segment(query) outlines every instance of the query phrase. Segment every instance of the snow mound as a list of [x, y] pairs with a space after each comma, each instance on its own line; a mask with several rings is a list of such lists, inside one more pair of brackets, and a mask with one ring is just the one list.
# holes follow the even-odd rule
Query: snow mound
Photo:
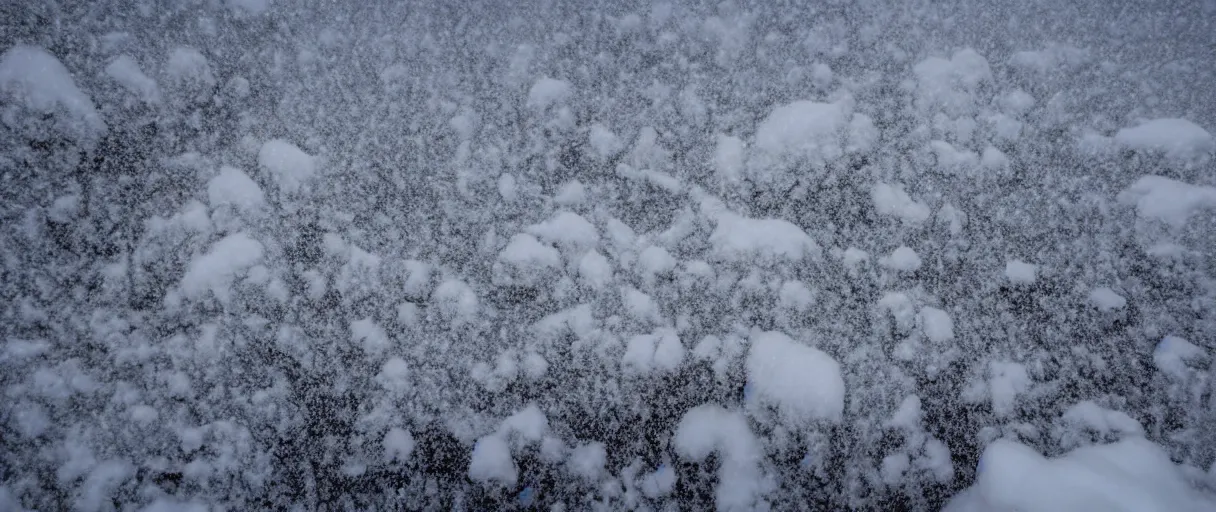
[[82, 143], [95, 143], [106, 130], [106, 126], [90, 98], [78, 88], [68, 70], [56, 57], [39, 47], [18, 44], [0, 55], [0, 101], [4, 112], [8, 112], [10, 108], [21, 106], [39, 114], [54, 116], [54, 129], [61, 135]]
[[314, 158], [295, 145], [280, 139], [275, 139], [265, 143], [259, 152], [258, 161], [260, 166], [270, 172], [282, 191], [289, 193], [299, 192], [316, 172], [316, 163]]
[[1086, 400], [1069, 407], [1062, 415], [1062, 419], [1069, 424], [1091, 430], [1100, 434], [1114, 433], [1142, 435], [1144, 431], [1142, 425], [1125, 413], [1104, 408], [1093, 402]]
[[759, 466], [763, 456], [759, 441], [751, 430], [745, 417], [737, 412], [727, 410], [716, 404], [704, 404], [686, 412], [677, 427], [673, 442], [674, 449], [681, 457], [697, 462], [703, 461], [716, 452], [719, 457], [718, 484], [715, 495], [717, 509], [722, 510], [741, 510], [768, 509], [762, 498], [767, 489], [763, 474]]
[[818, 257], [821, 251], [819, 246], [799, 227], [787, 221], [779, 219], [755, 219], [743, 217], [732, 213], [722, 213], [718, 217], [716, 226], [710, 237], [714, 255], [721, 261], [734, 262], [774, 262], [780, 260], [795, 262], [803, 260], [807, 256]]
[[849, 114], [841, 103], [821, 103], [809, 101], [797, 101], [777, 108], [762, 121], [756, 132], [756, 148], [768, 156], [782, 158], [806, 159], [820, 163], [840, 158], [843, 154], [841, 133], [849, 119]]
[[236, 233], [227, 236], [214, 244], [209, 251], [191, 262], [179, 286], [186, 297], [197, 298], [210, 291], [222, 302], [227, 302], [231, 295], [230, 286], [237, 274], [252, 267], [262, 260], [264, 249], [262, 244], [244, 233]]
[[210, 180], [207, 187], [209, 202], [213, 208], [222, 205], [229, 205], [244, 209], [252, 209], [265, 204], [265, 198], [262, 190], [249, 176], [239, 169], [228, 166], [223, 166], [218, 175]]
[[845, 387], [839, 364], [827, 354], [815, 348], [799, 344], [783, 333], [770, 331], [754, 333], [746, 363], [749, 386], [756, 403], [774, 406], [785, 423], [792, 425], [804, 424], [817, 420], [839, 421], [842, 417]]
[[494, 270], [494, 280], [496, 284], [503, 285], [516, 284], [533, 285], [550, 276], [546, 272], [561, 268], [561, 256], [557, 249], [542, 243], [530, 234], [516, 234], [499, 255]]
[[1045, 458], [1030, 447], [1011, 440], [998, 440], [987, 447], [979, 463], [975, 483], [952, 499], [944, 510], [948, 512], [993, 511], [1036, 511], [1040, 512], [1098, 510], [1117, 512], [1216, 511], [1216, 497], [1202, 493], [1191, 486], [1182, 472], [1161, 448], [1141, 437], [1133, 437], [1116, 443], [1083, 447], [1056, 458]]
[[920, 224], [926, 221], [930, 215], [930, 208], [923, 203], [913, 200], [901, 185], [892, 185], [884, 183], [877, 183], [871, 190], [871, 196], [876, 210], [879, 215], [898, 218], [906, 224]]
[[151, 78], [144, 74], [135, 60], [128, 55], [121, 55], [113, 60], [105, 69], [105, 74], [144, 102], [157, 103], [161, 100], [161, 92], [157, 83]]
[[938, 343], [942, 343], [954, 340], [954, 331], [953, 322], [948, 313], [940, 309], [931, 307], [923, 307], [920, 312], [921, 325], [925, 335], [929, 340]]
[[893, 251], [889, 256], [882, 258], [880, 262], [883, 266], [896, 271], [905, 272], [914, 272], [922, 267], [922, 260], [913, 249], [906, 246], [901, 246]]
[[999, 417], [1006, 417], [1014, 412], [1018, 396], [1024, 393], [1029, 389], [1031, 382], [1029, 375], [1025, 366], [1015, 362], [1008, 362], [990, 361], [989, 368], [988, 391], [990, 392], [992, 410]]
[[1216, 141], [1210, 133], [1198, 125], [1188, 120], [1179, 118], [1164, 118], [1147, 121], [1134, 127], [1121, 129], [1117, 132], [1114, 138], [1116, 142], [1129, 149], [1140, 151], [1162, 152], [1168, 157], [1181, 160], [1188, 160], [1200, 157], [1216, 150]]
[[546, 77], [539, 80], [531, 87], [528, 94], [527, 105], [533, 108], [544, 109], [550, 106], [563, 101], [570, 97], [573, 91], [571, 84], [565, 81]]
[[517, 449], [541, 442], [548, 429], [548, 421], [544, 413], [534, 404], [530, 404], [502, 421], [497, 430], [477, 440], [470, 458], [468, 473], [469, 479], [485, 484], [496, 483], [502, 486], [514, 486], [518, 480], [518, 471], [512, 455], [512, 447]]
[[1121, 204], [1136, 207], [1138, 216], [1148, 219], [1158, 220], [1176, 227], [1183, 227], [1191, 216], [1202, 210], [1209, 209], [1216, 210], [1216, 187], [1194, 185], [1160, 176], [1148, 175], [1140, 178], [1116, 197]]

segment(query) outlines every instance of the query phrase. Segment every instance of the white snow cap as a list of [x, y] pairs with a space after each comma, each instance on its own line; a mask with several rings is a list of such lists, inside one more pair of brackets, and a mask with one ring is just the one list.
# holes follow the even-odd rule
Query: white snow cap
[[1111, 444], [1082, 447], [1057, 458], [1047, 459], [1028, 446], [1009, 440], [997, 440], [987, 447], [979, 463], [975, 483], [952, 499], [944, 510], [948, 512], [1004, 512], [1025, 511], [1056, 512], [1088, 510], [1124, 512], [1216, 511], [1211, 497], [1193, 488], [1183, 473], [1158, 446], [1140, 437], [1133, 437]]
[[930, 208], [923, 203], [914, 201], [904, 189], [902, 185], [893, 185], [879, 182], [871, 190], [871, 196], [878, 214], [884, 216], [895, 217], [907, 224], [919, 224], [925, 222], [930, 217]]
[[1198, 125], [1185, 119], [1175, 118], [1166, 118], [1147, 121], [1136, 126], [1119, 130], [1114, 137], [1117, 142], [1127, 148], [1140, 151], [1158, 151], [1170, 158], [1185, 160], [1196, 158], [1212, 153], [1216, 148], [1216, 141], [1210, 133]]
[[799, 227], [783, 219], [752, 219], [728, 212], [724, 212], [717, 215], [717, 224], [709, 239], [714, 254], [718, 260], [730, 262], [773, 262], [781, 260], [796, 262], [807, 256], [818, 257], [821, 251], [820, 247]]
[[1216, 187], [1194, 185], [1164, 177], [1149, 175], [1140, 178], [1116, 197], [1121, 204], [1135, 206], [1139, 217], [1161, 221], [1176, 227], [1183, 227], [1193, 214], [1206, 209], [1216, 210]]
[[527, 105], [534, 108], [543, 109], [565, 100], [571, 96], [573, 89], [569, 82], [561, 80], [545, 77], [537, 81], [530, 89], [528, 94]]
[[1125, 298], [1121, 296], [1108, 287], [1100, 287], [1092, 291], [1089, 295], [1089, 302], [1095, 307], [1103, 312], [1109, 312], [1121, 309], [1125, 307], [1127, 302]]
[[222, 302], [227, 302], [231, 296], [230, 287], [237, 274], [252, 267], [262, 260], [264, 249], [261, 243], [242, 232], [232, 234], [216, 242], [207, 253], [195, 258], [189, 265], [180, 285], [182, 292], [186, 297], [197, 298], [210, 291]]
[[265, 143], [259, 152], [258, 160], [260, 166], [269, 172], [284, 192], [291, 193], [299, 191], [316, 172], [316, 165], [315, 158], [307, 154], [295, 145], [281, 139], [275, 139]]
[[672, 443], [675, 450], [681, 457], [697, 462], [703, 461], [713, 453], [718, 453], [720, 462], [716, 495], [716, 505], [719, 510], [740, 510], [767, 509], [766, 504], [761, 500], [766, 488], [763, 474], [759, 465], [764, 455], [759, 442], [749, 426], [746, 418], [738, 412], [727, 410], [716, 404], [704, 404], [686, 412], [679, 423]]
[[12, 101], [12, 105], [21, 105], [34, 112], [56, 116], [55, 129], [64, 136], [83, 143], [95, 143], [106, 130], [106, 126], [90, 98], [78, 88], [69, 72], [57, 58], [42, 48], [26, 45], [17, 45], [0, 54], [0, 101], [0, 106]]
[[1012, 260], [1006, 263], [1005, 275], [1011, 283], [1019, 285], [1027, 285], [1032, 284], [1036, 281], [1037, 275], [1037, 265], [1027, 263], [1020, 260]]
[[746, 363], [749, 387], [757, 405], [768, 405], [776, 408], [783, 422], [792, 425], [804, 424], [817, 420], [840, 421], [843, 411], [845, 386], [839, 364], [824, 352], [797, 342], [781, 332], [769, 331], [753, 333]]
[[229, 205], [243, 209], [254, 209], [264, 204], [265, 200], [262, 189], [249, 176], [239, 169], [228, 166], [222, 166], [219, 174], [208, 182], [208, 200], [213, 208], [222, 205]]

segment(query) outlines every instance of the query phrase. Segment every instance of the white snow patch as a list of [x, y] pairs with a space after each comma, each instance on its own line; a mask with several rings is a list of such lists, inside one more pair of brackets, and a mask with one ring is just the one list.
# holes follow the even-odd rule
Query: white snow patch
[[222, 302], [226, 303], [230, 298], [232, 293], [230, 287], [237, 274], [246, 270], [260, 262], [263, 258], [264, 248], [262, 244], [241, 232], [229, 235], [215, 243], [208, 252], [194, 259], [190, 264], [180, 284], [182, 292], [188, 298], [199, 298], [209, 291]]
[[[360, 344], [365, 351], [373, 355], [379, 355], [388, 349], [391, 343], [385, 330], [370, 317], [350, 322], [351, 341]], [[386, 363], [385, 370], [391, 370], [387, 376], [395, 379], [399, 377], [403, 378], [407, 375], [403, 360], [399, 365], [395, 364], [391, 367]]]
[[554, 198], [554, 203], [564, 206], [575, 206], [584, 203], [587, 195], [586, 188], [579, 180], [573, 180], [564, 184], [559, 190]]
[[470, 460], [468, 475], [470, 479], [483, 483], [495, 482], [507, 487], [514, 486], [518, 479], [518, 472], [511, 454], [510, 448], [506, 440], [499, 436], [491, 435], [479, 439], [475, 445]]
[[587, 252], [580, 260], [578, 266], [578, 273], [584, 285], [594, 290], [600, 290], [606, 287], [612, 283], [614, 278], [612, 265], [608, 259], [597, 251], [593, 250]]
[[783, 219], [751, 219], [727, 212], [723, 212], [717, 215], [717, 224], [709, 239], [714, 254], [718, 260], [730, 262], [774, 262], [780, 260], [795, 262], [801, 261], [805, 256], [818, 257], [821, 251], [820, 247], [799, 227]]
[[281, 139], [275, 139], [264, 143], [260, 150], [258, 157], [259, 165], [271, 173], [282, 191], [289, 193], [294, 193], [301, 190], [309, 179], [317, 172], [315, 158], [309, 155], [293, 144]]
[[229, 205], [243, 209], [252, 209], [262, 206], [265, 202], [264, 192], [249, 176], [239, 169], [228, 166], [222, 166], [218, 175], [208, 181], [208, 200], [213, 208], [222, 205]]
[[1028, 285], [1032, 284], [1036, 281], [1038, 266], [1018, 260], [1010, 260], [1006, 265], [1004, 273], [1009, 282], [1016, 285]]
[[1100, 287], [1092, 291], [1089, 295], [1089, 302], [1101, 312], [1109, 312], [1122, 309], [1126, 306], [1127, 300], [1108, 287]]
[[471, 287], [463, 281], [456, 279], [448, 279], [441, 283], [436, 289], [433, 295], [433, 299], [441, 310], [456, 323], [464, 323], [471, 322], [476, 316], [479, 311], [479, 303], [477, 295]]
[[[106, 130], [106, 126], [90, 98], [77, 87], [70, 73], [57, 58], [42, 48], [26, 45], [15, 45], [0, 55], [0, 98], [5, 99], [0, 104], [19, 105], [37, 113], [56, 116], [55, 129], [63, 135], [79, 142], [94, 143]], [[3, 112], [9, 112], [9, 107], [4, 107]]]
[[1140, 178], [1116, 197], [1121, 204], [1136, 207], [1137, 213], [1142, 218], [1158, 220], [1177, 227], [1182, 227], [1195, 214], [1202, 210], [1210, 209], [1216, 210], [1216, 187], [1194, 185], [1164, 177], [1149, 175]]
[[954, 331], [953, 322], [948, 313], [940, 309], [931, 307], [923, 307], [920, 312], [920, 316], [922, 329], [926, 337], [931, 341], [937, 343], [942, 343], [954, 340]]
[[805, 159], [820, 163], [837, 159], [843, 155], [842, 140], [842, 131], [848, 120], [849, 114], [842, 103], [820, 103], [803, 100], [778, 107], [763, 120], [756, 130], [756, 148], [768, 156], [779, 158]]
[[784, 422], [790, 425], [804, 424], [817, 420], [840, 421], [843, 411], [845, 386], [839, 364], [825, 353], [815, 348], [798, 343], [785, 334], [774, 331], [756, 333], [752, 335], [751, 346], [746, 362], [748, 381], [757, 403], [774, 406]]
[[619, 153], [624, 149], [624, 145], [616, 135], [604, 125], [597, 123], [590, 127], [588, 137], [588, 141], [597, 156], [602, 160], [606, 160], [614, 156]]
[[1141, 151], [1163, 152], [1167, 157], [1183, 160], [1188, 160], [1211, 154], [1216, 148], [1216, 140], [1207, 130], [1188, 120], [1177, 118], [1165, 118], [1147, 121], [1134, 127], [1121, 129], [1115, 135], [1114, 140], [1126, 148]]
[[621, 361], [622, 369], [628, 375], [645, 375], [654, 372], [671, 372], [677, 369], [683, 361], [686, 351], [676, 331], [670, 328], [661, 328], [651, 334], [637, 335], [629, 339]]
[[543, 240], [555, 244], [563, 249], [578, 251], [582, 251], [595, 248], [599, 241], [599, 235], [594, 225], [585, 218], [575, 213], [567, 211], [561, 211], [549, 220], [528, 227], [527, 231]]
[[884, 267], [901, 272], [913, 272], [919, 269], [922, 265], [922, 261], [913, 249], [906, 246], [901, 246], [893, 251], [889, 256], [882, 258], [880, 262]]
[[503, 285], [512, 284], [533, 285], [548, 279], [553, 271], [561, 267], [561, 256], [557, 249], [540, 242], [530, 234], [522, 233], [513, 236], [507, 245], [499, 254], [493, 269], [495, 284]]
[[161, 92], [158, 85], [154, 80], [143, 73], [138, 64], [131, 56], [123, 54], [117, 57], [105, 67], [105, 74], [124, 88], [144, 102], [151, 103], [158, 103], [161, 99]]
[[1165, 336], [1153, 351], [1153, 361], [1156, 368], [1174, 379], [1181, 380], [1193, 371], [1188, 367], [1188, 363], [1197, 363], [1207, 359], [1207, 354], [1203, 349], [1185, 339], [1174, 336]]
[[173, 49], [166, 64], [165, 70], [170, 79], [170, 83], [204, 91], [213, 87], [216, 83], [211, 67], [206, 57], [195, 48], [179, 46]]
[[725, 135], [717, 135], [713, 164], [719, 179], [723, 184], [735, 184], [741, 180], [744, 167], [744, 158], [745, 146], [743, 141], [737, 137]]
[[1094, 431], [1100, 434], [1116, 433], [1124, 435], [1143, 435], [1144, 431], [1141, 424], [1123, 412], [1104, 408], [1091, 401], [1086, 400], [1069, 407], [1062, 415], [1062, 419], [1067, 423]]
[[814, 302], [814, 294], [802, 281], [792, 280], [784, 283], [778, 293], [778, 304], [780, 308], [800, 313], [805, 313], [809, 311]]
[[576, 447], [571, 453], [566, 469], [575, 476], [590, 481], [596, 480], [603, 475], [607, 461], [607, 451], [603, 442], [592, 442]]
[[745, 417], [737, 412], [727, 410], [716, 404], [704, 404], [686, 412], [677, 427], [672, 443], [677, 455], [695, 462], [703, 461], [715, 452], [719, 455], [718, 485], [715, 493], [716, 505], [719, 510], [742, 510], [767, 509], [767, 504], [761, 499], [770, 486], [760, 468], [763, 452], [759, 441], [751, 430]]
[[1160, 447], [1140, 437], [1132, 437], [1111, 444], [1082, 447], [1056, 458], [1047, 459], [1026, 445], [1010, 440], [998, 440], [987, 446], [979, 463], [975, 483], [952, 499], [944, 510], [948, 512], [985, 512], [1101, 510], [1115, 512], [1215, 511], [1213, 497], [1194, 488], [1181, 470]]
[[412, 454], [416, 446], [415, 440], [409, 431], [399, 427], [394, 427], [387, 432], [382, 440], [382, 444], [385, 459], [389, 461], [404, 462], [408, 460]]
[[537, 81], [530, 89], [528, 94], [527, 105], [533, 108], [543, 109], [566, 100], [572, 95], [573, 89], [569, 82], [561, 80], [545, 77]]
[[906, 224], [919, 224], [925, 222], [930, 217], [930, 208], [923, 203], [914, 201], [904, 189], [902, 185], [892, 185], [884, 183], [877, 183], [871, 190], [871, 197], [879, 215], [894, 217], [901, 219]]
[[999, 417], [1006, 417], [1013, 413], [1017, 397], [1028, 389], [1031, 381], [1025, 366], [1020, 363], [991, 361], [989, 365], [989, 377], [988, 384], [993, 412]]

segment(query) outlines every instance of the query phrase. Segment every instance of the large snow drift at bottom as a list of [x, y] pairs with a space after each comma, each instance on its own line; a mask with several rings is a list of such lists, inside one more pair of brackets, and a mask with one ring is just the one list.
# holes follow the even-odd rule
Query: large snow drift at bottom
[[1188, 483], [1180, 470], [1159, 447], [1142, 438], [1136, 437], [1111, 444], [1083, 447], [1057, 458], [1047, 459], [1024, 444], [1000, 439], [989, 446], [980, 461], [975, 484], [953, 498], [945, 512], [1060, 511], [1155, 512], [1216, 511], [1216, 496], [1206, 495], [1196, 490]]

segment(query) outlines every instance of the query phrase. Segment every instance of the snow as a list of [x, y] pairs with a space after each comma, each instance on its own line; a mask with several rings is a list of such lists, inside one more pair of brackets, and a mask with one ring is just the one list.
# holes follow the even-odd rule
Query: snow
[[504, 201], [513, 202], [518, 198], [518, 187], [516, 178], [511, 174], [505, 173], [500, 175], [497, 181], [497, 190], [500, 196]]
[[107, 65], [104, 71], [106, 75], [144, 102], [151, 103], [159, 103], [161, 99], [161, 92], [158, 85], [154, 80], [143, 73], [138, 64], [131, 56], [123, 54], [116, 58]]
[[843, 414], [845, 386], [839, 364], [824, 352], [797, 342], [781, 332], [770, 331], [753, 333], [746, 364], [748, 382], [758, 404], [770, 405], [776, 408], [783, 422], [792, 426], [801, 425], [820, 420], [835, 422], [840, 420]]
[[579, 180], [574, 180], [564, 184], [554, 197], [554, 202], [559, 205], [567, 207], [583, 204], [587, 198], [587, 193], [586, 188]]
[[590, 288], [596, 290], [600, 290], [605, 288], [613, 282], [613, 268], [610, 261], [599, 252], [594, 250], [588, 252], [579, 260], [578, 269], [578, 274], [584, 284]]
[[669, 465], [663, 464], [653, 472], [649, 473], [643, 477], [640, 486], [643, 493], [646, 497], [653, 499], [668, 495], [674, 490], [675, 484], [677, 479], [675, 471]]
[[1100, 311], [1104, 313], [1122, 309], [1126, 306], [1127, 302], [1125, 298], [1121, 296], [1108, 287], [1101, 287], [1092, 290], [1089, 296], [1089, 302]]
[[1152, 355], [1154, 366], [1172, 379], [1182, 380], [1192, 371], [1188, 367], [1188, 363], [1195, 363], [1205, 360], [1207, 356], [1206, 352], [1198, 346], [1183, 338], [1175, 336], [1165, 336], [1155, 348]]
[[537, 81], [530, 89], [528, 94], [527, 103], [529, 107], [535, 108], [543, 110], [553, 105], [567, 100], [572, 94], [573, 90], [570, 83], [562, 80], [545, 77]]
[[1037, 274], [1038, 266], [1019, 260], [1012, 260], [1007, 262], [1005, 269], [1005, 275], [1009, 282], [1016, 285], [1027, 285], [1034, 284], [1037, 278]]
[[479, 300], [473, 289], [466, 282], [456, 279], [447, 279], [440, 284], [433, 293], [433, 299], [439, 307], [446, 315], [457, 323], [466, 323], [472, 321], [479, 311]]
[[901, 185], [892, 185], [879, 182], [871, 190], [871, 196], [876, 210], [879, 215], [898, 218], [907, 224], [922, 224], [930, 217], [930, 209], [924, 204], [913, 200]]
[[269, 172], [282, 191], [289, 194], [300, 192], [317, 172], [317, 166], [314, 158], [303, 151], [295, 145], [282, 139], [274, 139], [263, 144], [257, 157], [260, 167]]
[[495, 482], [504, 486], [514, 486], [518, 479], [518, 471], [511, 454], [510, 448], [506, 440], [499, 436], [492, 436], [482, 437], [477, 441], [471, 454], [468, 475], [471, 480], [483, 483]]
[[1025, 393], [1029, 388], [1031, 381], [1025, 365], [1014, 362], [991, 361], [989, 365], [989, 372], [988, 389], [990, 393], [992, 410], [999, 417], [1005, 417], [1013, 414], [1018, 396]]
[[506, 247], [499, 253], [495, 270], [495, 282], [499, 284], [514, 284], [533, 285], [548, 279], [551, 271], [560, 268], [562, 259], [558, 250], [548, 245], [543, 244], [530, 234], [522, 233], [512, 237]]
[[749, 263], [785, 261], [798, 262], [809, 256], [818, 258], [821, 249], [800, 227], [781, 219], [753, 219], [726, 212], [718, 214], [717, 224], [709, 239], [715, 257], [719, 260], [729, 262], [745, 262]]
[[1063, 420], [1068, 423], [1091, 430], [1100, 434], [1117, 433], [1127, 435], [1143, 435], [1144, 431], [1141, 424], [1123, 412], [1104, 408], [1092, 401], [1086, 400], [1073, 405], [1066, 409], [1062, 416]]
[[992, 81], [993, 77], [990, 67], [985, 58], [969, 48], [955, 52], [950, 59], [939, 57], [930, 57], [913, 66], [913, 71], [917, 78], [917, 103], [920, 108], [927, 110], [940, 109], [950, 116], [958, 116], [969, 112], [974, 108], [975, 92], [981, 84]]
[[210, 64], [205, 56], [195, 48], [179, 46], [173, 49], [166, 64], [165, 70], [172, 84], [197, 89], [211, 89], [216, 83]]
[[1165, 177], [1149, 175], [1140, 178], [1125, 190], [1118, 194], [1117, 201], [1125, 206], [1135, 206], [1138, 215], [1143, 218], [1161, 221], [1176, 227], [1183, 227], [1191, 217], [1204, 210], [1216, 210], [1216, 187], [1193, 185]]
[[607, 160], [617, 155], [624, 149], [624, 145], [616, 135], [604, 125], [597, 123], [591, 126], [588, 135], [588, 141], [596, 156], [602, 160]]
[[626, 375], [646, 375], [655, 372], [667, 373], [676, 370], [683, 361], [686, 351], [676, 331], [670, 328], [662, 328], [651, 334], [637, 335], [631, 337], [627, 343], [621, 362], [622, 368]]
[[717, 135], [716, 146], [713, 158], [714, 167], [721, 182], [727, 184], [734, 184], [739, 182], [743, 177], [745, 149], [744, 142], [737, 137], [725, 135]]
[[226, 4], [235, 12], [244, 13], [252, 15], [262, 14], [268, 10], [273, 0], [226, 0]]
[[763, 497], [767, 487], [759, 465], [764, 455], [759, 441], [751, 430], [745, 417], [737, 412], [728, 410], [716, 404], [703, 404], [686, 412], [678, 424], [672, 443], [677, 455], [695, 462], [703, 461], [716, 452], [719, 460], [718, 483], [715, 495], [716, 506], [720, 510], [749, 510], [766, 508]]
[[[78, 88], [71, 74], [57, 58], [42, 48], [26, 45], [16, 45], [5, 51], [0, 57], [0, 99], [5, 99], [0, 104], [20, 105], [35, 113], [55, 116], [55, 128], [60, 134], [85, 144], [95, 143], [106, 130], [106, 126], [91, 99]], [[4, 107], [0, 112], [9, 112], [9, 107]]]
[[593, 224], [581, 215], [567, 211], [557, 212], [551, 219], [544, 222], [532, 225], [526, 230], [531, 234], [547, 242], [553, 243], [565, 250], [578, 251], [588, 250], [596, 247], [599, 241], [598, 232]]
[[987, 446], [979, 463], [976, 482], [946, 505], [946, 512], [1035, 510], [1044, 512], [1086, 510], [1102, 510], [1115, 512], [1190, 511], [1216, 510], [1216, 501], [1210, 496], [1193, 489], [1182, 472], [1159, 447], [1139, 437], [1132, 437], [1115, 443], [1082, 447], [1055, 458], [1046, 458], [1027, 446], [1012, 440], [999, 440]]
[[1171, 158], [1182, 160], [1189, 160], [1211, 154], [1216, 148], [1216, 140], [1207, 130], [1188, 120], [1177, 118], [1164, 118], [1146, 121], [1134, 127], [1120, 129], [1114, 137], [1115, 141], [1126, 148], [1139, 151], [1160, 152]]
[[624, 305], [626, 313], [632, 318], [637, 321], [646, 324], [659, 324], [662, 320], [658, 304], [651, 296], [635, 288], [628, 286], [624, 286], [621, 291], [621, 299]]
[[806, 313], [814, 303], [814, 294], [802, 281], [787, 281], [782, 286], [778, 294], [778, 301], [779, 307], [799, 313]]
[[931, 341], [937, 343], [944, 343], [954, 340], [954, 326], [951, 317], [944, 311], [940, 309], [931, 307], [923, 307], [920, 312], [920, 317], [922, 328], [926, 337]]
[[848, 113], [841, 103], [820, 103], [804, 100], [777, 107], [757, 127], [755, 148], [769, 156], [802, 159], [806, 159], [813, 162], [825, 162], [840, 158], [843, 154], [841, 143], [841, 132], [848, 121]]
[[662, 275], [668, 275], [676, 268], [677, 262], [673, 256], [664, 248], [657, 246], [650, 246], [645, 249], [638, 255], [637, 266], [640, 275], [652, 283], [655, 276]]
[[264, 252], [263, 245], [242, 231], [227, 236], [213, 244], [208, 252], [192, 260], [180, 283], [181, 292], [188, 298], [200, 298], [209, 291], [222, 302], [228, 302], [232, 294], [230, 286], [238, 274], [252, 267], [262, 260]]
[[264, 193], [257, 183], [241, 170], [231, 166], [222, 166], [218, 175], [209, 181], [207, 187], [209, 202], [213, 208], [223, 205], [230, 205], [241, 209], [250, 210], [262, 206], [265, 202]]
[[901, 246], [893, 251], [890, 255], [881, 259], [881, 263], [884, 267], [901, 272], [914, 272], [922, 267], [922, 261], [913, 249], [906, 246]]
[[571, 452], [567, 467], [569, 473], [586, 480], [593, 481], [599, 478], [604, 473], [607, 460], [606, 446], [601, 442], [590, 442], [577, 447]]
[[[408, 389], [410, 373], [408, 365], [402, 358], [394, 356], [385, 361], [381, 367], [380, 372], [376, 375], [375, 380], [382, 387], [391, 392], [398, 393]], [[382, 352], [388, 348], [387, 338], [381, 338], [386, 342], [382, 345], [375, 348], [376, 352]], [[364, 345], [370, 344], [367, 340], [372, 337], [381, 334], [377, 333], [363, 338]]]
[[382, 445], [384, 452], [384, 458], [388, 461], [404, 462], [409, 460], [416, 446], [415, 440], [409, 431], [399, 427], [393, 427], [383, 436]]

